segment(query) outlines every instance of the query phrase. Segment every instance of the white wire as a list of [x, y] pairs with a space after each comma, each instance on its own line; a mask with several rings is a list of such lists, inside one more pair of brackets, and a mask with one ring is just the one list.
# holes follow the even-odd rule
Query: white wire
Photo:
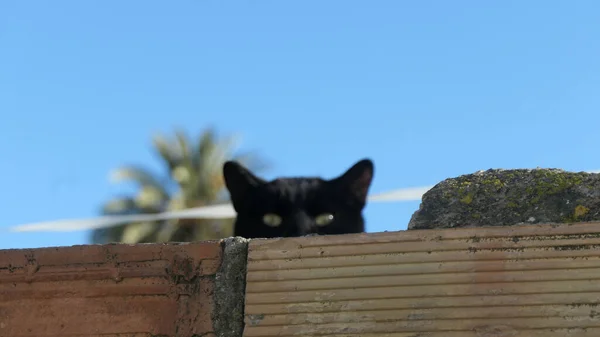
[[[188, 209], [177, 211], [172, 211], [155, 214], [126, 215], [120, 216], [106, 216], [83, 219], [67, 219], [23, 224], [11, 227], [9, 230], [15, 232], [63, 232], [89, 230], [110, 227], [130, 222], [154, 221], [179, 218], [208, 219], [226, 219], [235, 217], [236, 213], [231, 204], [222, 204]], [[422, 196], [431, 186], [421, 187], [395, 190], [388, 192], [372, 195], [368, 197], [369, 202], [392, 201], [407, 201], [420, 200]]]
[[18, 225], [10, 228], [11, 231], [18, 232], [28, 232], [51, 231], [65, 232], [72, 231], [88, 230], [109, 227], [130, 222], [153, 221], [179, 218], [180, 219], [190, 218], [195, 219], [204, 218], [217, 219], [234, 218], [236, 214], [231, 204], [217, 205], [187, 209], [179, 211], [172, 211], [155, 214], [125, 215], [121, 216], [106, 216], [84, 219], [67, 219]]
[[[236, 217], [236, 213], [231, 204], [222, 204], [175, 211], [153, 214], [131, 215], [121, 216], [107, 216], [83, 219], [70, 219], [24, 224], [11, 227], [9, 230], [16, 232], [37, 232], [46, 231], [57, 232], [78, 231], [109, 227], [130, 222], [153, 221], [180, 218], [205, 219], [228, 219]], [[398, 189], [368, 196], [368, 202], [392, 202], [419, 201], [426, 192], [434, 186], [429, 186]], [[591, 170], [583, 172], [592, 173], [600, 173], [600, 170]]]
[[421, 200], [424, 193], [425, 193], [433, 187], [433, 185], [429, 186], [419, 187], [400, 189], [391, 191], [372, 195], [368, 197], [368, 202], [381, 202], [388, 201], [386, 202], [409, 201], [414, 201]]

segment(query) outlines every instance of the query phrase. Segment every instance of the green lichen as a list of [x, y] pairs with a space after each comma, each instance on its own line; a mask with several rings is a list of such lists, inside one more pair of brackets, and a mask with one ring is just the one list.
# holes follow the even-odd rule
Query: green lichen
[[472, 193], [468, 193], [467, 195], [460, 199], [460, 203], [461, 202], [468, 205], [469, 204], [473, 201], [474, 194]]
[[482, 180], [482, 185], [484, 185], [484, 187], [492, 187], [498, 190], [502, 189], [506, 184], [501, 180], [497, 177], [496, 176], [492, 177]]
[[574, 218], [577, 219], [578, 219], [584, 216], [589, 212], [589, 208], [586, 207], [582, 205], [579, 205], [575, 207], [574, 214]]
[[468, 193], [469, 187], [470, 187], [472, 183], [469, 181], [461, 181], [461, 182], [457, 184], [457, 188], [458, 194], [459, 196], [463, 196]]
[[534, 204], [539, 203], [543, 198], [560, 193], [568, 189], [581, 184], [583, 181], [583, 176], [580, 174], [572, 174], [560, 171], [546, 170], [533, 170], [533, 176], [535, 177], [537, 184], [526, 188], [526, 193], [532, 196], [529, 203]]
[[563, 217], [561, 220], [565, 223], [572, 223], [576, 222], [581, 221], [584, 216], [589, 213], [590, 209], [582, 205], [577, 205], [579, 206], [576, 206], [572, 214], [568, 216]]

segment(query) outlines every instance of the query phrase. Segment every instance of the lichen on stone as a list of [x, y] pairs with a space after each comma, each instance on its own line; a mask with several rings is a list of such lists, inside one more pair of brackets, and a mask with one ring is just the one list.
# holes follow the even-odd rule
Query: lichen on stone
[[575, 207], [574, 217], [576, 218], [580, 218], [584, 216], [589, 212], [589, 208], [586, 207], [581, 205], [579, 205]]
[[469, 204], [473, 201], [473, 193], [467, 193], [464, 197], [460, 199], [461, 202], [468, 205]]
[[569, 172], [558, 169], [541, 169], [517, 169], [511, 170], [491, 169], [444, 180], [424, 194], [420, 208], [412, 216], [408, 229], [467, 227], [512, 225], [527, 223], [566, 223], [570, 222], [600, 220], [600, 174], [580, 172]]

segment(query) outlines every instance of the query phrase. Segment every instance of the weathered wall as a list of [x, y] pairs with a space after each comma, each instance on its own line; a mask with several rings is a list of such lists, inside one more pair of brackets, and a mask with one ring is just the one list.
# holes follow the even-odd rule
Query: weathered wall
[[0, 336], [209, 336], [214, 331], [211, 318], [215, 277], [221, 262], [222, 249], [218, 241], [209, 243], [161, 245], [100, 245], [0, 251]]
[[76, 246], [71, 247], [0, 251], [0, 336], [130, 336], [261, 337], [276, 336], [401, 337], [600, 337], [600, 223], [558, 225], [533, 225], [487, 228], [470, 228], [435, 230], [414, 230], [401, 232], [248, 241], [238, 238], [193, 244]]
[[533, 337], [600, 336], [600, 223], [569, 225], [534, 225], [488, 228], [471, 228], [436, 230], [414, 230], [403, 232], [351, 235], [335, 237], [312, 237], [272, 240], [254, 240], [249, 243], [246, 306], [246, 320], [245, 337], [290, 336], [308, 336], [313, 335], [355, 337]]

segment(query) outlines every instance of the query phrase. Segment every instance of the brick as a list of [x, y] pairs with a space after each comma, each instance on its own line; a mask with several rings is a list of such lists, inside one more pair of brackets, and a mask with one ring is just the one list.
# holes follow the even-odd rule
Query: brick
[[142, 331], [158, 334], [171, 334], [174, 330], [174, 325], [177, 312], [177, 303], [165, 296], [117, 296], [111, 297], [85, 298], [81, 297], [20, 299], [9, 301], [2, 301], [0, 305], [0, 313], [2, 317], [3, 327], [0, 332], [4, 336], [61, 336], [74, 334], [81, 335], [91, 335], [103, 333], [134, 333]]

